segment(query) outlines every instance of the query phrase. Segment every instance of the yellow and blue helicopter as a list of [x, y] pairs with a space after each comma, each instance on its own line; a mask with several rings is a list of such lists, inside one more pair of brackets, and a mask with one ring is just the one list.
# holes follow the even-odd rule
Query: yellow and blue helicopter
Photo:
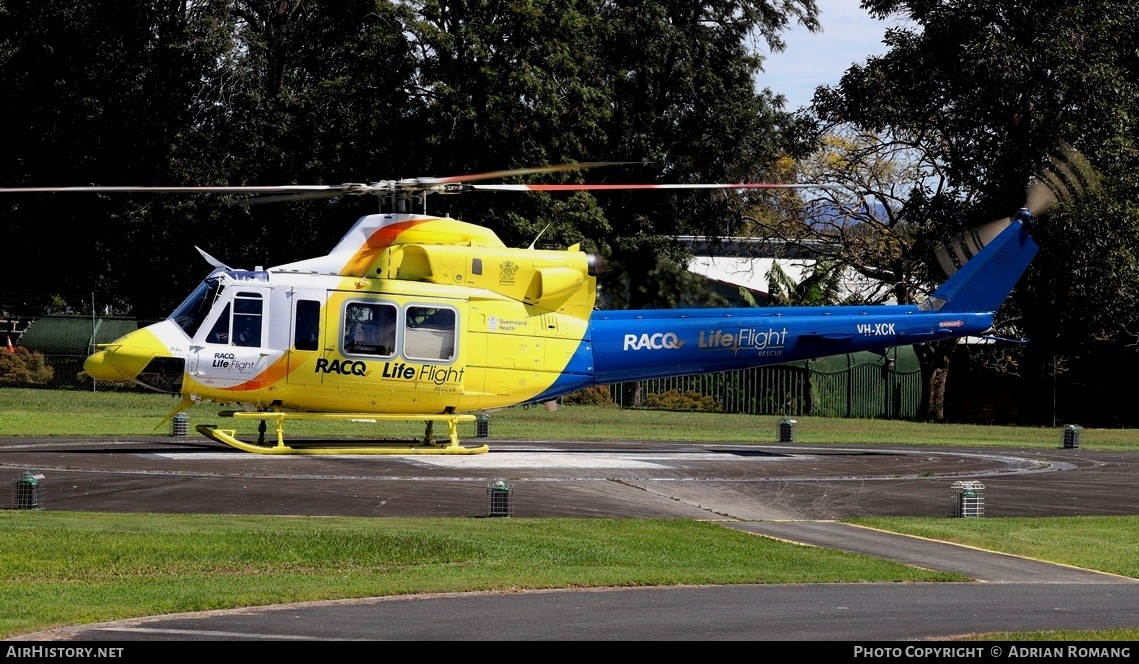
[[[601, 259], [572, 246], [564, 250], [510, 249], [488, 228], [444, 217], [398, 212], [362, 216], [327, 255], [264, 269], [234, 269], [198, 249], [214, 269], [166, 319], [105, 344], [85, 361], [84, 371], [96, 380], [126, 380], [183, 398], [168, 418], [200, 401], [239, 406], [220, 415], [261, 421], [257, 442], [241, 440], [235, 430], [200, 424], [199, 433], [240, 450], [262, 454], [482, 453], [487, 446], [464, 446], [458, 438], [458, 423], [475, 420], [475, 413], [521, 404], [545, 402], [592, 385], [740, 369], [844, 353], [986, 334], [998, 310], [1038, 250], [1031, 233], [1036, 218], [1027, 207], [995, 227], [985, 243], [973, 243], [959, 268], [920, 305], [888, 305], [599, 311], [594, 308]], [[683, 188], [742, 189], [818, 186], [786, 184], [591, 185], [587, 184], [473, 184], [487, 179], [590, 167], [599, 164], [573, 164], [454, 177], [393, 180], [364, 184], [263, 187], [99, 187], [15, 188], [5, 192], [63, 192], [236, 193], [308, 198], [354, 195], [390, 197], [398, 210], [433, 193]], [[387, 444], [292, 445], [285, 442], [284, 421], [296, 418], [426, 421], [428, 430], [421, 444], [394, 446]], [[448, 424], [448, 439], [438, 442], [430, 435], [433, 422]], [[276, 422], [275, 441], [265, 441], [266, 420]]]

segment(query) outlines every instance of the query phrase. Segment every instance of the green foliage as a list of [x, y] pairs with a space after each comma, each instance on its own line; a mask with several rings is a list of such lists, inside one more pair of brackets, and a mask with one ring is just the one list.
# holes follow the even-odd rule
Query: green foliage
[[612, 398], [610, 390], [608, 386], [596, 385], [569, 394], [562, 398], [563, 405], [587, 405], [616, 406]]
[[654, 239], [639, 237], [624, 244], [626, 251], [617, 248], [612, 254], [621, 258], [607, 258], [607, 271], [601, 275], [598, 302], [599, 309], [619, 309], [632, 306], [639, 308], [714, 307], [729, 306], [727, 299], [716, 293], [708, 279], [685, 268], [689, 256], [671, 245], [671, 240], [662, 237]]
[[[772, 174], [780, 157], [805, 153], [814, 137], [810, 123], [783, 110], [779, 98], [754, 86], [762, 61], [755, 38], [779, 50], [781, 32], [795, 21], [816, 29], [818, 12], [813, 0], [613, 3], [606, 0], [525, 0], [520, 2], [433, 0], [390, 3], [367, 0], [169, 2], [129, 0], [106, 7], [81, 0], [42, 3], [5, 1], [0, 28], [0, 86], [9, 109], [7, 155], [0, 168], [4, 185], [219, 185], [326, 184], [429, 175], [465, 174], [570, 161], [648, 161], [644, 167], [600, 169], [588, 177], [601, 182], [740, 181]], [[222, 206], [216, 196], [6, 196], [0, 203], [6, 238], [33, 264], [67, 266], [4, 282], [12, 292], [55, 291], [73, 303], [120, 298], [140, 319], [163, 317], [206, 271], [192, 247], [196, 244], [234, 266], [272, 265], [324, 254], [359, 215], [376, 211], [375, 200], [339, 200], [256, 206]], [[613, 293], [624, 306], [647, 307], [676, 282], [656, 280], [663, 261], [684, 265], [668, 238], [680, 233], [710, 233], [748, 205], [740, 196], [656, 193], [435, 197], [429, 203], [432, 213], [445, 213], [493, 228], [509, 246], [526, 246], [548, 225], [541, 242], [553, 247], [578, 243], [611, 256], [629, 287]], [[84, 242], [45, 242], [42, 219], [62, 227], [84, 229]], [[562, 173], [546, 179], [581, 179], [582, 173]]]
[[807, 181], [828, 183], [831, 187], [813, 192], [800, 213], [804, 222], [769, 227], [790, 243], [811, 242], [813, 251], [828, 268], [843, 266], [848, 274], [862, 278], [862, 283], [849, 295], [850, 303], [879, 303], [891, 300], [903, 304], [915, 304], [930, 287], [944, 278], [932, 258], [928, 198], [946, 185], [945, 178], [934, 158], [919, 144], [915, 144], [905, 132], [888, 129], [878, 134], [842, 121], [827, 128], [818, 151], [799, 162], [800, 177]]
[[31, 351], [22, 346], [17, 346], [12, 353], [0, 349], [0, 386], [17, 386], [40, 385], [48, 383], [54, 376], [54, 368], [46, 363], [43, 354], [37, 351]]
[[829, 121], [850, 122], [867, 130], [902, 129], [938, 159], [954, 188], [953, 195], [967, 195], [985, 215], [975, 223], [997, 218], [1022, 205], [1028, 177], [1039, 168], [1062, 140], [1072, 144], [1102, 169], [1122, 160], [1134, 162], [1136, 109], [1139, 102], [1139, 62], [1133, 49], [1139, 35], [1131, 4], [1123, 0], [1097, 0], [1075, 4], [1040, 0], [1018, 0], [995, 7], [986, 2], [929, 3], [922, 0], [876, 0], [864, 3], [875, 16], [907, 15], [910, 23], [887, 33], [888, 52], [849, 69], [837, 88], [821, 90], [815, 100], [817, 110]]
[[645, 397], [643, 403], [644, 407], [666, 410], [679, 411], [692, 411], [718, 413], [724, 411], [721, 403], [712, 397], [695, 392], [683, 392], [675, 388], [659, 394], [652, 394]]
[[798, 283], [791, 278], [775, 263], [768, 274], [770, 289], [768, 304], [772, 306], [815, 306], [841, 304], [840, 288], [844, 267], [840, 264], [828, 261], [824, 259], [817, 262], [810, 271]]

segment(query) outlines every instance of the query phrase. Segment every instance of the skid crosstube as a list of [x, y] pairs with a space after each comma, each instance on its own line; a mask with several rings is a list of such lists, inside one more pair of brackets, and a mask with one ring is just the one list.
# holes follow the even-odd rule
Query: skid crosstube
[[[234, 429], [222, 429], [212, 424], [202, 424], [195, 427], [197, 431], [208, 438], [246, 452], [268, 455], [335, 455], [358, 454], [401, 454], [408, 455], [431, 454], [449, 454], [466, 455], [486, 453], [489, 446], [467, 447], [460, 445], [457, 431], [458, 423], [474, 421], [476, 416], [468, 414], [414, 415], [360, 413], [330, 413], [223, 411], [218, 416], [244, 419], [275, 420], [276, 444], [246, 442], [238, 439]], [[286, 445], [284, 437], [284, 419], [342, 419], [388, 421], [442, 421], [448, 424], [448, 441], [444, 443], [435, 442], [429, 435], [419, 444], [410, 445], [398, 442], [361, 441], [357, 443], [347, 442], [337, 445], [324, 443], [316, 444]]]

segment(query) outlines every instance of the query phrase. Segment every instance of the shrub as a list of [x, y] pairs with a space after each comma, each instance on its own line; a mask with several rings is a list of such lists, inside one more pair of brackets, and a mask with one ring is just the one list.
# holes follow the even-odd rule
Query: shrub
[[695, 392], [681, 392], [675, 388], [660, 394], [652, 394], [645, 397], [643, 401], [643, 407], [664, 410], [710, 412], [723, 412], [722, 404], [712, 397]]
[[606, 386], [597, 385], [582, 389], [567, 395], [562, 399], [562, 404], [573, 405], [604, 405], [611, 406], [615, 405], [611, 397], [610, 389]]
[[0, 385], [14, 386], [47, 384], [54, 376], [54, 369], [46, 361], [42, 353], [30, 350], [22, 346], [16, 346], [14, 352], [10, 353], [0, 350]]

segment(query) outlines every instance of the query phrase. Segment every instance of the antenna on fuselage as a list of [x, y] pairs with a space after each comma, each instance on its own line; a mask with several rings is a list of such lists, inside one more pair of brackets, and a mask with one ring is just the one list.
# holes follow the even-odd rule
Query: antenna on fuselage
[[536, 243], [541, 236], [547, 230], [548, 230], [552, 222], [550, 222], [541, 230], [527, 248], [531, 250], [535, 249]]

